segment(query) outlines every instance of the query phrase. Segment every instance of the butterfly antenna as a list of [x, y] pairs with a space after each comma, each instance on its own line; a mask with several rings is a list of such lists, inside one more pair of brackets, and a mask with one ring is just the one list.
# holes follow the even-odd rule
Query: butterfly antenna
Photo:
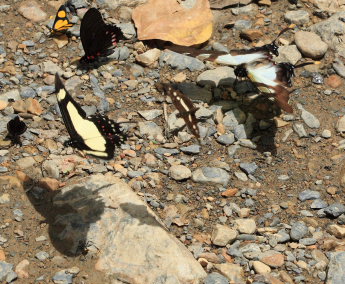
[[276, 38], [274, 39], [272, 43], [275, 43], [278, 38], [283, 34], [289, 30], [291, 30], [295, 28], [297, 26], [294, 24], [289, 25], [288, 27], [286, 27], [280, 31]]
[[321, 63], [320, 61], [311, 61], [309, 62], [305, 62], [294, 66], [294, 68], [298, 68], [308, 65], [313, 65], [313, 64], [317, 65]]

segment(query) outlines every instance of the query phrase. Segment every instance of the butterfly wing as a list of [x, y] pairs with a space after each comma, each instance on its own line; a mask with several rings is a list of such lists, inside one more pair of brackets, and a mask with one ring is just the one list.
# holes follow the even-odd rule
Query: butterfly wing
[[9, 121], [7, 125], [7, 129], [9, 133], [12, 137], [18, 136], [22, 134], [27, 130], [27, 126], [26, 125], [23, 121], [20, 120], [19, 116], [16, 116], [16, 117]]
[[66, 31], [69, 28], [73, 26], [74, 25], [70, 22], [69, 21], [67, 17], [66, 6], [62, 4], [57, 12], [51, 31], [53, 33], [62, 33]]
[[109, 119], [105, 116], [99, 115], [100, 114], [87, 117], [85, 112], [66, 90], [58, 75], [56, 73], [55, 81], [55, 85], [58, 103], [65, 126], [71, 138], [67, 145], [83, 150], [86, 154], [90, 154], [99, 158], [108, 159], [112, 159], [114, 155], [115, 145], [119, 145], [125, 141], [125, 134], [120, 130], [120, 125]]
[[171, 98], [174, 105], [179, 112], [180, 115], [184, 120], [187, 126], [194, 135], [198, 138], [200, 137], [199, 129], [197, 125], [197, 120], [195, 114], [195, 112], [199, 109], [194, 106], [194, 105], [192, 101], [184, 94], [180, 91], [169, 84], [162, 84], [165, 93]]
[[292, 113], [293, 111], [292, 107], [288, 104], [290, 92], [282, 85], [278, 78], [278, 72], [280, 71], [280, 67], [271, 63], [267, 64], [258, 66], [251, 65], [251, 64], [247, 65], [247, 73], [248, 77], [257, 87], [260, 92], [267, 94], [275, 98], [277, 105], [282, 109], [287, 112]]
[[113, 50], [110, 48], [115, 46], [118, 40], [124, 39], [124, 35], [118, 27], [112, 25], [106, 24], [103, 20], [101, 13], [95, 8], [90, 8], [85, 14], [82, 20], [80, 30], [80, 35], [82, 43], [83, 48], [85, 52], [84, 57], [80, 60], [83, 62], [90, 62], [94, 61], [97, 57], [102, 56], [107, 56], [113, 53]]

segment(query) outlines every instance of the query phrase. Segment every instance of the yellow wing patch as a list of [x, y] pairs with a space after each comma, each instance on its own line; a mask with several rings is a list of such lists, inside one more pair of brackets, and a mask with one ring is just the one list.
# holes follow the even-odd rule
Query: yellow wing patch
[[56, 15], [55, 20], [53, 26], [51, 30], [51, 33], [60, 33], [65, 31], [74, 25], [70, 22], [67, 17], [67, 14], [65, 5], [61, 5]]

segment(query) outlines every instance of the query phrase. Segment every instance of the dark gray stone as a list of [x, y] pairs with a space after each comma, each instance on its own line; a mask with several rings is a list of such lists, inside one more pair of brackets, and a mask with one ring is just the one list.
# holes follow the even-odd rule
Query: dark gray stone
[[13, 264], [8, 263], [3, 261], [0, 261], [0, 281], [2, 281], [6, 279], [7, 275], [11, 272], [12, 272], [13, 268]]
[[293, 223], [290, 233], [291, 239], [297, 241], [303, 238], [308, 232], [308, 228], [304, 222], [300, 221]]
[[341, 284], [345, 283], [345, 252], [334, 252], [332, 253], [331, 254], [330, 261], [328, 266], [327, 281], [328, 284]]
[[299, 200], [303, 202], [303, 201], [310, 200], [319, 199], [320, 197], [320, 193], [317, 191], [307, 190], [302, 191], [299, 195]]
[[318, 199], [314, 200], [310, 206], [311, 209], [322, 209], [327, 207], [328, 205], [329, 204], [325, 201], [321, 199]]
[[193, 144], [195, 145], [191, 145], [186, 147], [181, 147], [180, 149], [183, 153], [188, 154], [196, 154], [200, 153], [200, 147], [201, 149], [200, 145]]
[[205, 68], [205, 64], [201, 61], [195, 58], [181, 54], [171, 51], [163, 51], [159, 59], [159, 62], [160, 66], [167, 64], [174, 68], [176, 68], [180, 70], [184, 69], [188, 69], [191, 71], [199, 71], [204, 69]]
[[229, 282], [227, 278], [220, 274], [216, 272], [213, 272], [206, 277], [204, 281], [204, 284], [229, 284]]
[[331, 216], [332, 217], [338, 217], [342, 214], [345, 213], [345, 206], [343, 204], [339, 203], [334, 203], [323, 209], [326, 214]]
[[247, 174], [254, 174], [256, 170], [258, 167], [255, 162], [251, 162], [253, 163], [240, 163], [239, 168]]

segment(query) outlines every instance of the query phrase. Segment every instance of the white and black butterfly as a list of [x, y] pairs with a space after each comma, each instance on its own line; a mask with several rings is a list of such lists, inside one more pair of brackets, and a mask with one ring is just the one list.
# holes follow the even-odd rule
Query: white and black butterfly
[[276, 102], [279, 107], [287, 112], [293, 113], [292, 106], [288, 104], [290, 91], [285, 87], [291, 87], [292, 83], [292, 77], [295, 76], [294, 70], [301, 67], [312, 64], [317, 64], [320, 62], [306, 62], [296, 65], [286, 62], [276, 64], [272, 62], [254, 62], [246, 64], [242, 64], [236, 67], [234, 71], [235, 75], [239, 78], [247, 78], [254, 83], [257, 88], [260, 92], [268, 95], [274, 97]]
[[196, 138], [200, 138], [200, 134], [199, 129], [197, 123], [198, 122], [195, 113], [198, 109], [188, 97], [179, 90], [176, 88], [171, 84], [161, 84], [163, 88], [165, 94], [169, 96], [179, 113], [179, 116], [183, 118], [187, 126], [194, 135]]
[[264, 45], [260, 47], [256, 47], [248, 49], [238, 49], [232, 50], [228, 53], [226, 52], [218, 51], [202, 50], [190, 47], [174, 46], [166, 47], [171, 50], [195, 57], [199, 57], [204, 60], [216, 62], [216, 63], [226, 65], [233, 66], [237, 66], [246, 63], [255, 62], [263, 60], [271, 60], [273, 55], [277, 56], [279, 55], [278, 48], [279, 48], [276, 42], [279, 37], [284, 33], [289, 30], [293, 29], [296, 26], [293, 24], [283, 29], [271, 43]]
[[114, 155], [115, 146], [118, 146], [125, 142], [126, 136], [121, 129], [119, 124], [105, 116], [100, 114], [96, 114], [88, 117], [85, 112], [66, 90], [58, 74], [55, 75], [55, 89], [59, 108], [64, 122], [71, 139], [64, 144], [73, 147], [83, 151], [87, 154], [104, 159], [112, 159]]

